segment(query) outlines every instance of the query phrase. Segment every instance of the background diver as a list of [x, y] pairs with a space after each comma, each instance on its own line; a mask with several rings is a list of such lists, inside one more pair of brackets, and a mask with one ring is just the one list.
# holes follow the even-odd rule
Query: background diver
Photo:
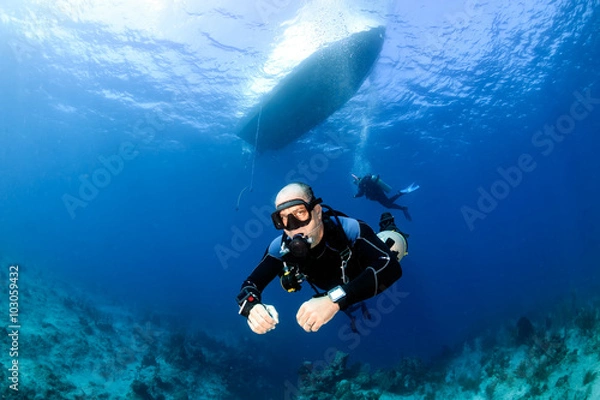
[[358, 187], [358, 191], [354, 196], [355, 198], [364, 196], [370, 200], [377, 201], [385, 207], [391, 209], [398, 209], [403, 211], [405, 218], [409, 221], [413, 221], [408, 211], [408, 207], [397, 204], [394, 202], [402, 195], [410, 193], [420, 188], [420, 186], [413, 183], [406, 188], [397, 192], [396, 194], [388, 198], [386, 194], [392, 190], [392, 188], [380, 179], [379, 175], [367, 174], [361, 178], [353, 174], [354, 182]]

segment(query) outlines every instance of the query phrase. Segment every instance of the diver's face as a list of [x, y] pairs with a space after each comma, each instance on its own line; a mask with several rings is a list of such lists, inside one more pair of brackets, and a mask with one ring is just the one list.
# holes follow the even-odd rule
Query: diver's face
[[312, 213], [305, 204], [299, 204], [280, 211], [279, 216], [281, 220], [284, 227], [289, 230], [293, 230], [307, 225], [311, 222], [312, 218]]
[[312, 247], [316, 246], [320, 241], [323, 236], [322, 209], [320, 205], [316, 205], [310, 212], [305, 205], [300, 204], [280, 211], [280, 217], [285, 227], [284, 231], [287, 236], [291, 238], [296, 235], [300, 234], [310, 240]]

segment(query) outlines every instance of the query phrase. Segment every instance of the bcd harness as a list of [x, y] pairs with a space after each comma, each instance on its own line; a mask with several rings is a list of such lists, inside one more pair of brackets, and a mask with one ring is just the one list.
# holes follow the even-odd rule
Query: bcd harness
[[[349, 279], [346, 273], [346, 269], [349, 261], [353, 254], [352, 249], [354, 243], [349, 238], [339, 217], [348, 217], [347, 215], [339, 211], [333, 209], [329, 206], [322, 204], [323, 207], [328, 209], [323, 214], [323, 221], [325, 232], [329, 232], [334, 233], [328, 239], [328, 243], [333, 249], [338, 250], [341, 261], [340, 267], [341, 273], [341, 279], [344, 285], [348, 283]], [[284, 267], [280, 276], [281, 285], [287, 292], [295, 292], [301, 289], [301, 283], [306, 280], [315, 292], [314, 297], [320, 297], [326, 295], [327, 292], [320, 292], [316, 286], [306, 278], [308, 278], [302, 271], [302, 260], [297, 259], [287, 250], [286, 235], [282, 235], [281, 253]], [[346, 308], [343, 312], [351, 319], [351, 327], [354, 332], [358, 333], [356, 326], [356, 317], [352, 314], [360, 307], [364, 318], [371, 319], [364, 301]]]
[[[353, 244], [348, 237], [338, 216], [347, 217], [344, 213], [335, 210], [324, 204], [323, 205], [328, 210], [324, 212], [323, 225], [324, 223], [326, 233], [334, 233], [328, 238], [328, 244], [334, 249], [338, 251], [341, 259], [341, 279], [343, 284], [347, 284], [349, 280], [346, 274], [346, 269], [348, 262], [352, 256], [352, 248]], [[302, 271], [302, 263], [305, 259], [295, 257], [288, 247], [291, 240], [288, 236], [282, 235], [280, 254], [284, 265], [280, 278], [282, 278], [282, 287], [289, 292], [294, 292], [301, 289], [300, 283], [306, 280], [307, 276]], [[310, 281], [309, 283], [318, 297], [323, 295]], [[331, 219], [334, 218], [335, 222]]]

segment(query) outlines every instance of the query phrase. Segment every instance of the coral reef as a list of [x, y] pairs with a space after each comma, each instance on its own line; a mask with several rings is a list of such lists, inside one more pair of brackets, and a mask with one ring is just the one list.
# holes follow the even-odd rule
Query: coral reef
[[[140, 316], [121, 305], [79, 290], [63, 282], [51, 280], [46, 276], [28, 280], [22, 287], [20, 297], [21, 326], [19, 340], [19, 392], [4, 384], [0, 391], [1, 398], [12, 398], [54, 400], [77, 399], [150, 399], [154, 400], [167, 399], [245, 399], [249, 390], [255, 393], [268, 393], [274, 390], [256, 366], [250, 372], [246, 357], [259, 357], [249, 349], [244, 353], [203, 332], [179, 326], [178, 321], [150, 315]], [[0, 354], [2, 365], [10, 365], [7, 351]], [[23, 274], [29, 278], [37, 276], [37, 272], [23, 268]], [[252, 375], [254, 379], [250, 382], [245, 378]]]
[[379, 399], [383, 400], [410, 399], [523, 399], [558, 399], [589, 400], [600, 398], [600, 351], [600, 326], [596, 305], [578, 309], [575, 313], [568, 314], [569, 308], [562, 307], [554, 314], [534, 320], [524, 316], [498, 330], [464, 342], [461, 351], [446, 351], [444, 356], [426, 363], [414, 358], [401, 359], [395, 367], [370, 372], [368, 368], [349, 367], [349, 355], [339, 352], [333, 361], [318, 371], [308, 362], [301, 369], [302, 383], [298, 400], [349, 399]]
[[333, 358], [328, 364], [315, 365], [310, 362], [305, 362], [301, 367], [299, 371], [300, 381], [300, 393], [298, 400], [304, 399], [311, 400], [326, 400], [330, 399], [351, 400], [378, 400], [382, 391], [378, 390], [369, 390], [370, 383], [369, 374], [364, 374], [359, 363], [348, 368], [348, 354], [339, 351], [334, 354]]
[[528, 318], [523, 316], [518, 320], [517, 325], [517, 335], [516, 340], [518, 345], [529, 343], [532, 339], [535, 334], [535, 330], [533, 325]]
[[[203, 331], [191, 330], [174, 320], [151, 313], [141, 316], [121, 306], [45, 278], [30, 279], [21, 292], [22, 327], [19, 338], [20, 399], [122, 399], [139, 400], [246, 399], [251, 394], [264, 399], [281, 398], [282, 382], [273, 378], [273, 367], [268, 356], [255, 352], [251, 346], [227, 344]], [[352, 355], [337, 351], [330, 354], [326, 362], [305, 362], [298, 371], [298, 382], [283, 398], [298, 400], [374, 400], [497, 399], [592, 400], [600, 397], [600, 334], [599, 301], [590, 301], [583, 306], [559, 304], [555, 309], [536, 317], [523, 316], [469, 339], [452, 349], [446, 348], [438, 358], [426, 361], [411, 357], [400, 359], [391, 367], [373, 369], [368, 365], [350, 362]], [[6, 384], [0, 391], [2, 398], [16, 398]], [[0, 359], [3, 365], [9, 365], [8, 352], [1, 352]], [[11, 332], [5, 327], [5, 336]]]

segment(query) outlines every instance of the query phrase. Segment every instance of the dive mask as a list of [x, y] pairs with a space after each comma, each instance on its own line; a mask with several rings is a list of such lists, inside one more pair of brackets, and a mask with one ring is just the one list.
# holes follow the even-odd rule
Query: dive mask
[[306, 226], [311, 222], [312, 216], [312, 211], [316, 205], [322, 202], [322, 198], [317, 198], [308, 203], [301, 199], [293, 199], [283, 203], [278, 206], [275, 211], [271, 214], [271, 218], [276, 229], [280, 230], [284, 229], [293, 230]]

